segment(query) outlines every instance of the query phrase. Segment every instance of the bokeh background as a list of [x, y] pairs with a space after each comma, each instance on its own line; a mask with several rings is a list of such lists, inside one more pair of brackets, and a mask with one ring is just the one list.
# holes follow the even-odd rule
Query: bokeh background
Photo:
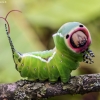
[[[83, 23], [89, 30], [91, 34], [92, 38], [92, 43], [91, 48], [94, 53], [95, 53], [94, 64], [90, 65], [84, 63], [80, 63], [80, 67], [75, 71], [72, 72], [72, 75], [88, 74], [95, 73], [99, 73], [100, 71], [100, 20], [100, 0], [0, 0], [0, 16], [5, 17], [7, 13], [11, 10], [19, 10], [23, 13], [15, 12], [10, 13], [7, 19], [10, 25], [10, 35], [12, 39], [14, 45], [17, 50], [18, 51], [22, 53], [29, 52], [51, 49], [54, 47], [54, 43], [52, 38], [52, 34], [56, 33], [60, 26], [65, 23], [71, 21], [77, 21]], [[11, 50], [9, 45], [4, 26], [5, 24], [4, 20], [0, 19], [0, 83], [3, 83], [14, 82], [18, 80], [22, 79], [17, 71], [16, 71], [12, 56]], [[88, 93], [90, 94], [80, 95], [68, 95], [51, 98], [48, 100], [96, 100], [100, 100], [100, 98], [99, 93]]]

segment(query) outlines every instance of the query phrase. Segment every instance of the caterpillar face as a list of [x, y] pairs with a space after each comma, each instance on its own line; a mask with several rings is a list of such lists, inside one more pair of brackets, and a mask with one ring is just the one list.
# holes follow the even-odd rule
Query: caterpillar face
[[72, 51], [71, 53], [73, 56], [72, 52], [74, 53], [77, 54], [82, 54], [83, 56], [83, 61], [87, 62], [85, 63], [91, 62], [89, 63], [93, 63], [93, 61], [91, 57], [94, 57], [94, 55], [92, 51], [88, 49], [90, 48], [89, 47], [91, 43], [91, 38], [90, 33], [86, 27], [82, 24], [78, 22], [70, 22], [65, 24], [58, 30], [58, 34], [60, 34], [59, 36], [63, 38], [66, 46], [68, 50], [69, 49], [71, 51]]
[[82, 24], [78, 22], [70, 22], [65, 24], [57, 31], [63, 35], [66, 46], [72, 51], [76, 53], [80, 53], [83, 52], [90, 46], [91, 42], [91, 37], [89, 32], [87, 28]]
[[90, 34], [88, 30], [84, 25], [80, 24], [80, 25], [76, 27], [68, 33], [64, 35], [66, 36], [64, 37], [65, 43], [69, 49], [70, 49], [74, 52], [79, 53], [84, 52], [87, 48], [88, 50], [89, 45], [90, 47], [91, 42], [91, 38]]

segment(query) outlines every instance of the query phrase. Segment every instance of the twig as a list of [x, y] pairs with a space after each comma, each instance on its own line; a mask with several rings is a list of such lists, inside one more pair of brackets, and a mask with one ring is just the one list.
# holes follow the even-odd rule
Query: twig
[[64, 84], [60, 82], [58, 82], [54, 84], [48, 83], [50, 82], [34, 82], [26, 80], [21, 80], [14, 83], [0, 84], [0, 100], [36, 100], [40, 98], [46, 98], [55, 96], [59, 95], [60, 97], [60, 95], [71, 94], [83, 94], [91, 92], [96, 92], [100, 91], [100, 74], [86, 74], [84, 75], [83, 75], [71, 77], [68, 83]]

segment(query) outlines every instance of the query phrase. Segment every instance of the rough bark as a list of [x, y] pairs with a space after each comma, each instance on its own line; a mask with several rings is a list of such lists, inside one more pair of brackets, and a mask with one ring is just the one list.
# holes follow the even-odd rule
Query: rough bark
[[55, 96], [59, 95], [60, 97], [60, 95], [71, 94], [83, 94], [91, 92], [96, 92], [100, 91], [100, 74], [85, 74], [87, 75], [83, 75], [71, 77], [69, 81], [65, 84], [61, 83], [63, 82], [58, 82], [54, 84], [48, 83], [50, 82], [34, 82], [26, 80], [21, 80], [14, 83], [0, 84], [0, 100], [36, 100], [40, 98], [46, 98]]

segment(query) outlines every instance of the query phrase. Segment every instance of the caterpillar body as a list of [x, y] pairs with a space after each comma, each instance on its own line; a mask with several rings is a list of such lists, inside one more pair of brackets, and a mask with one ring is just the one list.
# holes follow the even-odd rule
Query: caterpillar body
[[53, 35], [54, 45], [55, 43], [55, 48], [51, 50], [41, 51], [37, 52], [33, 52], [25, 53], [23, 54], [16, 51], [11, 40], [7, 26], [5, 24], [7, 36], [9, 40], [10, 45], [12, 50], [12, 53], [16, 68], [19, 72], [22, 77], [26, 77], [30, 80], [34, 80], [33, 81], [37, 80], [44, 81], [48, 79], [51, 82], [55, 82], [60, 78], [63, 83], [65, 83], [69, 80], [72, 70], [76, 70], [79, 65], [79, 62], [83, 60], [84, 62], [89, 63], [93, 63], [92, 57], [94, 57], [94, 55], [92, 51], [88, 49], [91, 43], [91, 37], [89, 32], [87, 28], [82, 24], [78, 22], [68, 22], [61, 26], [59, 30]]

